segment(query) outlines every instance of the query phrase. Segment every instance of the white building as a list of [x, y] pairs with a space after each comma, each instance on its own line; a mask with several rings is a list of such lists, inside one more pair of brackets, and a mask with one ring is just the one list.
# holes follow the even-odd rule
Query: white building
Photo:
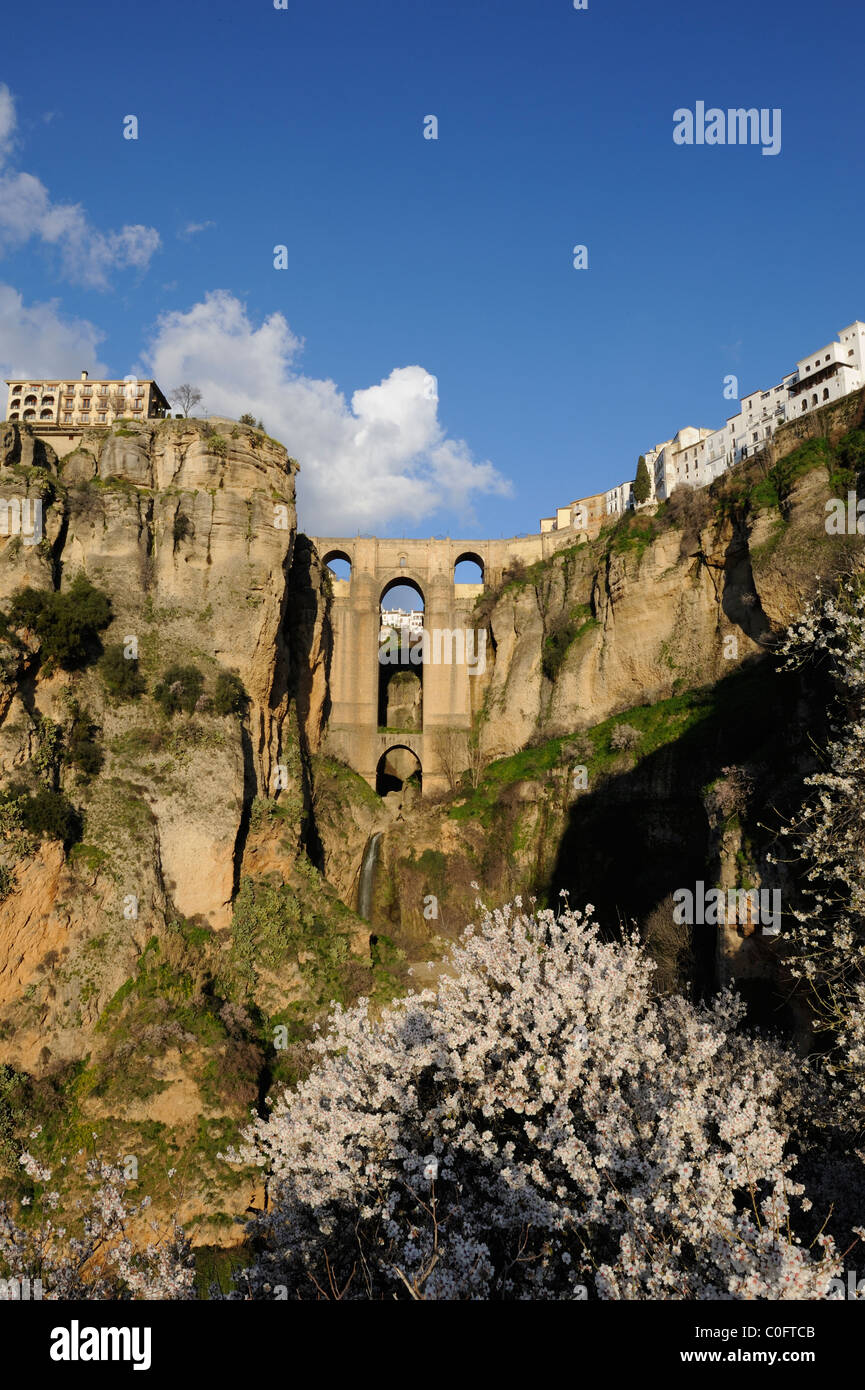
[[836, 400], [865, 385], [865, 323], [857, 320], [841, 331], [837, 341], [798, 361], [795, 371], [783, 377], [780, 383], [766, 390], [756, 390], [740, 398], [740, 410], [719, 429], [712, 431], [688, 427], [644, 456], [653, 458], [655, 496], [662, 501], [679, 484], [706, 486], [732, 465], [757, 453], [769, 443], [779, 426], [797, 416]]
[[399, 609], [382, 611], [381, 616], [380, 641], [384, 641], [391, 631], [401, 632], [407, 629], [410, 639], [421, 637], [423, 630], [424, 610], [413, 610], [409, 611]]
[[[740, 398], [740, 410], [716, 430], [689, 426], [679, 430], [675, 436], [644, 452], [652, 487], [650, 500], [666, 500], [677, 485], [706, 486], [733, 465], [765, 448], [781, 424], [819, 408], [865, 386], [865, 322], [857, 320], [839, 332], [838, 339], [797, 362], [795, 371], [767, 390], [755, 390]], [[579, 500], [540, 521], [541, 533], [574, 524], [574, 516], [588, 514], [590, 527], [598, 516], [615, 517], [634, 507], [633, 481], [624, 482], [600, 494]]]
[[795, 380], [789, 388], [789, 416], [800, 415], [846, 395], [862, 386], [865, 369], [865, 323], [855, 321], [840, 333], [837, 341], [798, 361]]

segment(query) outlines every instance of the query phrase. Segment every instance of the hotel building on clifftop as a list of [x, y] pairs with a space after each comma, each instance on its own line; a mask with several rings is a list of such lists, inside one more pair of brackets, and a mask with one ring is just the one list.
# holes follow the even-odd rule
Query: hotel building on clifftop
[[8, 393], [5, 420], [30, 424], [38, 430], [108, 427], [118, 418], [141, 420], [164, 418], [170, 414], [170, 404], [154, 380], [90, 380], [88, 371], [83, 371], [78, 381], [60, 378], [49, 380], [16, 379], [7, 381]]

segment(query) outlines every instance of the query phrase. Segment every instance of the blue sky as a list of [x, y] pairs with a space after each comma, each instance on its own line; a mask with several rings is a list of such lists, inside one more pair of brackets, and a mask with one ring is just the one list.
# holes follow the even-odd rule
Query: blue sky
[[[802, 3], [644, 4], [594, 0], [581, 12], [568, 0], [348, 0], [239, 3], [153, 0], [147, 7], [41, 5], [38, 43], [20, 43], [0, 76], [15, 104], [0, 181], [0, 363], [5, 373], [70, 373], [91, 362], [115, 375], [154, 371], [165, 390], [186, 377], [200, 381], [214, 414], [252, 409], [301, 461], [300, 522], [312, 532], [497, 536], [531, 531], [554, 507], [632, 476], [638, 453], [688, 423], [718, 426], [734, 408], [722, 397], [724, 374], [737, 373], [742, 392], [771, 383], [865, 310], [861, 244], [863, 224], [862, 8], [817, 10]], [[782, 152], [766, 158], [758, 147], [674, 145], [673, 111], [695, 105], [782, 109]], [[2, 177], [17, 179], [15, 216], [2, 213]], [[139, 117], [139, 140], [122, 139], [124, 115]], [[588, 246], [589, 269], [573, 269], [572, 246]], [[425, 115], [438, 116], [439, 140], [423, 139]], [[273, 246], [287, 246], [289, 269], [273, 269]], [[431, 374], [438, 383], [438, 401], [424, 394]]]

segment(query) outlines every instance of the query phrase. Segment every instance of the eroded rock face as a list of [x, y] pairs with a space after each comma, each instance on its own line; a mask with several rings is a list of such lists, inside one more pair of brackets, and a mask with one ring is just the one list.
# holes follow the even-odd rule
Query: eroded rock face
[[[230, 924], [249, 807], [255, 795], [271, 795], [288, 706], [287, 585], [295, 536], [294, 476], [297, 466], [276, 441], [227, 421], [153, 423], [104, 435], [92, 434], [63, 462], [17, 426], [5, 426], [0, 441], [0, 493], [41, 497], [45, 540], [32, 546], [0, 536], [0, 599], [23, 586], [66, 589], [80, 571], [111, 598], [113, 622], [102, 634], [103, 644], [137, 644], [140, 668], [152, 692], [164, 670], [173, 665], [198, 666], [211, 693], [220, 671], [237, 673], [249, 699], [243, 716], [208, 710], [167, 721], [151, 697], [119, 703], [109, 698], [96, 668], [50, 674], [40, 668], [35, 636], [17, 659], [5, 651], [0, 694], [0, 767], [6, 780], [33, 769], [40, 720], [68, 721], [72, 699], [95, 721], [105, 762], [98, 776], [83, 781], [68, 763], [57, 768], [58, 784], [84, 817], [84, 839], [66, 864], [60, 843], [48, 840], [15, 868], [17, 889], [0, 906], [0, 1018], [14, 1028], [16, 1061], [34, 1066], [46, 1039], [53, 1055], [81, 1055], [82, 1035], [131, 970], [146, 941], [175, 913], [220, 932]], [[111, 940], [111, 951], [94, 951], [93, 940]], [[35, 984], [38, 1009], [23, 1002]]]
[[[756, 512], [745, 525], [726, 521], [709, 523], [683, 552], [681, 531], [669, 530], [644, 546], [603, 552], [597, 542], [552, 558], [540, 582], [510, 586], [494, 606], [489, 618], [488, 674], [482, 679], [488, 714], [480, 734], [488, 757], [508, 756], [529, 743], [597, 724], [617, 712], [715, 682], [764, 650], [772, 635], [791, 620], [814, 589], [815, 561], [827, 575], [844, 560], [841, 547], [828, 547], [824, 527], [827, 473], [817, 468], [800, 479], [789, 498], [781, 535], [777, 512]], [[551, 668], [548, 657], [557, 628], [567, 629], [564, 655]]]

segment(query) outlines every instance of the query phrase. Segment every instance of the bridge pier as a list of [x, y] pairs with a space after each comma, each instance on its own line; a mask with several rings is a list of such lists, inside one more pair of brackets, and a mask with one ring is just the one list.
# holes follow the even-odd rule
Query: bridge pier
[[[375, 787], [380, 758], [392, 747], [409, 747], [420, 760], [424, 792], [444, 791], [448, 785], [436, 743], [437, 729], [471, 730], [473, 676], [448, 634], [478, 631], [473, 607], [479, 594], [500, 582], [505, 567], [518, 558], [528, 565], [580, 540], [575, 532], [562, 531], [496, 541], [310, 537], [323, 563], [342, 558], [352, 567], [350, 580], [333, 578], [331, 612], [333, 647], [330, 675], [331, 709], [325, 747], [343, 760]], [[429, 661], [408, 668], [423, 674], [423, 724], [421, 733], [387, 732], [379, 729], [379, 641], [381, 600], [386, 589], [401, 582], [417, 587], [424, 599], [424, 629], [431, 635], [440, 634], [435, 660], [431, 641]], [[478, 563], [484, 579], [482, 584], [455, 584], [454, 568], [462, 559]]]

